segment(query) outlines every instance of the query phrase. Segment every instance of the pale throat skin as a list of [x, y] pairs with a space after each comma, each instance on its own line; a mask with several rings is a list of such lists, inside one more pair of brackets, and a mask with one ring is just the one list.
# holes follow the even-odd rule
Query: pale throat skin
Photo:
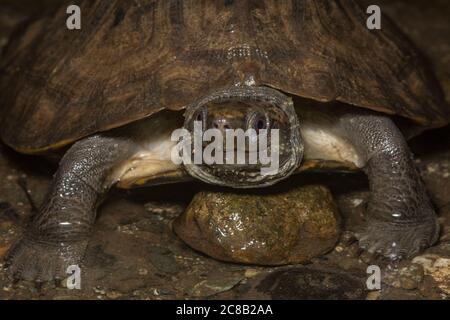
[[[114, 171], [109, 178], [120, 187], [127, 188], [143, 185], [153, 185], [161, 183], [170, 183], [175, 180], [188, 180], [194, 178], [189, 176], [182, 165], [175, 165], [171, 160], [171, 150], [176, 146], [176, 142], [171, 140], [171, 135], [174, 130], [184, 126], [191, 130], [190, 123], [197, 119], [199, 113], [203, 115], [206, 128], [215, 127], [215, 122], [223, 126], [219, 129], [234, 128], [248, 129], [248, 115], [259, 114], [261, 107], [233, 102], [228, 105], [222, 104], [208, 104], [206, 113], [203, 107], [193, 111], [191, 121], [187, 121], [183, 115], [187, 112], [163, 111], [149, 118], [138, 122], [124, 129], [130, 137], [131, 135], [138, 146], [137, 152]], [[320, 106], [305, 99], [294, 99], [294, 108], [297, 119], [301, 119], [300, 132], [300, 138], [298, 142], [302, 144], [295, 150], [302, 150], [302, 162], [329, 161], [340, 163], [345, 167], [356, 168], [364, 168], [365, 160], [360, 156], [351, 142], [342, 135], [336, 125], [336, 117], [328, 111], [335, 106]], [[277, 175], [274, 179], [273, 183], [286, 179], [289, 175]], [[288, 121], [279, 111], [279, 124], [284, 119], [286, 125]], [[246, 179], [239, 174], [235, 179]], [[253, 166], [248, 171], [258, 171]], [[240, 166], [239, 170], [245, 170], [244, 166]], [[355, 108], [346, 108], [347, 112]], [[284, 151], [293, 150], [286, 147]]]
[[[291, 97], [277, 90], [265, 87], [232, 87], [209, 95], [187, 106], [184, 112], [162, 111], [148, 118], [108, 132], [94, 135], [76, 142], [66, 153], [62, 159], [45, 202], [34, 217], [23, 239], [12, 247], [7, 259], [7, 266], [12, 277], [30, 280], [47, 281], [65, 276], [66, 266], [81, 263], [95, 220], [97, 207], [112, 186], [127, 187], [151, 184], [178, 182], [191, 177], [211, 183], [238, 188], [268, 186], [288, 177], [303, 163], [312, 160], [340, 162], [363, 170], [368, 176], [371, 194], [367, 210], [367, 227], [357, 235], [361, 247], [393, 259], [408, 257], [431, 245], [437, 240], [439, 229], [435, 213], [405, 140], [400, 131], [388, 116], [354, 107], [313, 102], [301, 98]], [[193, 165], [189, 166], [175, 165], [171, 160], [171, 151], [177, 142], [170, 139], [173, 130], [184, 127], [190, 131], [195, 120], [202, 122], [206, 128], [226, 129], [269, 128], [280, 128], [280, 171], [274, 176], [262, 176], [258, 174], [259, 165], [231, 165], [220, 168], [215, 166]]]

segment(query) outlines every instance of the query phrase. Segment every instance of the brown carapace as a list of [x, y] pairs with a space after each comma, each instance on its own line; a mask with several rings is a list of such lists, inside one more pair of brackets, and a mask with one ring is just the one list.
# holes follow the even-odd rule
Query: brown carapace
[[290, 94], [323, 102], [335, 101], [405, 117], [424, 127], [438, 127], [448, 123], [450, 114], [433, 77], [427, 70], [413, 46], [389, 20], [383, 17], [382, 30], [369, 30], [366, 26], [367, 14], [355, 1], [261, 0], [236, 1], [228, 0], [155, 1], [147, 0], [127, 1], [123, 0], [105, 1], [81, 1], [82, 30], [68, 30], [66, 26], [66, 5], [39, 20], [33, 20], [21, 35], [15, 36], [1, 60], [0, 97], [0, 134], [5, 143], [21, 152], [34, 153], [56, 148], [97, 132], [104, 131], [147, 117], [163, 109], [180, 110], [193, 101], [220, 89], [235, 85], [268, 86]]

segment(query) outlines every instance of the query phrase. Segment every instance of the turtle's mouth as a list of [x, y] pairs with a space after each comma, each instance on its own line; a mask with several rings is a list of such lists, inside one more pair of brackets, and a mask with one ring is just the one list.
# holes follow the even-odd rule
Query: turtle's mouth
[[303, 146], [301, 139], [298, 120], [291, 99], [280, 92], [266, 87], [233, 87], [209, 95], [188, 107], [185, 114], [184, 128], [190, 131], [192, 151], [189, 156], [192, 161], [184, 162], [185, 167], [190, 175], [207, 183], [238, 188], [253, 188], [269, 186], [287, 177], [300, 165], [303, 155]]
[[219, 164], [207, 165], [199, 165], [189, 166], [190, 174], [196, 178], [208, 183], [236, 188], [255, 188], [269, 186], [287, 177], [292, 173], [287, 171], [292, 167], [297, 168], [289, 161], [293, 158], [287, 158], [280, 166], [280, 168], [276, 168], [274, 174], [270, 175], [264, 175], [260, 169], [264, 168], [260, 165], [223, 165]]

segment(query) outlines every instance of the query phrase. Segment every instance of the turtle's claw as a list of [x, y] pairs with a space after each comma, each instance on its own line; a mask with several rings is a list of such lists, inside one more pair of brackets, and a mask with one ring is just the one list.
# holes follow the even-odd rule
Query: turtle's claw
[[397, 224], [389, 222], [379, 222], [371, 221], [363, 232], [356, 234], [360, 247], [372, 254], [377, 254], [393, 260], [399, 260], [413, 256], [433, 244], [436, 240], [437, 228], [439, 228], [435, 221], [430, 220], [414, 226], [407, 224]]
[[10, 250], [6, 259], [5, 264], [11, 279], [16, 282], [22, 280], [32, 281], [38, 283], [43, 283], [55, 280], [61, 280], [68, 276], [67, 269], [70, 265], [79, 265], [86, 246], [86, 242], [72, 243], [68, 245], [41, 243], [24, 238], [14, 245]]

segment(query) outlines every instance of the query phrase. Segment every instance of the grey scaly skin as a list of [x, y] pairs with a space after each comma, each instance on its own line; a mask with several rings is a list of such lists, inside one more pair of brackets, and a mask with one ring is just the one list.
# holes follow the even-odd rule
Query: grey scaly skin
[[412, 155], [402, 134], [389, 117], [362, 111], [346, 114], [341, 117], [339, 122], [343, 135], [351, 141], [365, 162], [364, 171], [368, 177], [371, 191], [367, 211], [368, 220], [366, 229], [358, 235], [360, 246], [372, 253], [379, 253], [394, 260], [409, 257], [430, 246], [437, 241], [439, 233], [439, 226], [435, 212], [415, 164]]
[[77, 142], [70, 148], [61, 161], [46, 199], [39, 211], [32, 219], [22, 239], [12, 247], [8, 255], [6, 263], [11, 277], [19, 279], [32, 280], [43, 282], [66, 277], [67, 266], [79, 264], [84, 254], [94, 223], [96, 215], [96, 210], [101, 200], [110, 188], [107, 177], [110, 172], [116, 165], [129, 157], [133, 152], [134, 146], [131, 141], [119, 137], [103, 135], [96, 135]]

